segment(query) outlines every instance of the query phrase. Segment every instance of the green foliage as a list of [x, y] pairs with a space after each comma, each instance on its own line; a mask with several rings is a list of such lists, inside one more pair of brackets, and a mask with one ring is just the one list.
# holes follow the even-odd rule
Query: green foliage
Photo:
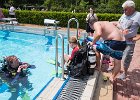
[[102, 3], [99, 5], [98, 6], [96, 10], [96, 12], [101, 13], [119, 13], [117, 14], [122, 13], [122, 6], [121, 8], [122, 2], [119, 1], [121, 0], [110, 0], [106, 3]]
[[[68, 20], [72, 18], [76, 18], [79, 22], [79, 28], [81, 28], [85, 29], [85, 22], [86, 24], [85, 19], [87, 14], [85, 13], [79, 13], [63, 12], [54, 12], [38, 11], [32, 11], [20, 10], [22, 11], [17, 10], [16, 12], [16, 16], [20, 24], [21, 23], [26, 23], [31, 24], [44, 25], [44, 19], [52, 19], [56, 20], [61, 22], [60, 23], [59, 26], [63, 27], [67, 27]], [[97, 15], [99, 19], [99, 20], [104, 21], [116, 21], [120, 18], [121, 14], [110, 14], [107, 13], [103, 14], [97, 14]], [[73, 22], [71, 22], [70, 27], [76, 28], [76, 24], [73, 20]], [[5, 10], [5, 15], [8, 11]]]
[[134, 0], [134, 1], [136, 5], [136, 8], [139, 12], [140, 10], [140, 0]]
[[88, 3], [88, 2], [83, 1], [85, 0], [81, 0], [80, 5], [81, 6], [85, 8]]
[[8, 10], [4, 9], [2, 9], [2, 11], [5, 17], [8, 17], [9, 15], [9, 14]]
[[[25, 5], [30, 6], [35, 6], [33, 7], [38, 8], [42, 6], [42, 7], [46, 9], [46, 7], [48, 11], [59, 11], [59, 12], [63, 11], [70, 12], [74, 10], [75, 8], [76, 12], [87, 12], [87, 9], [91, 6], [92, 6], [97, 9], [96, 12], [101, 13], [122, 13], [122, 7], [121, 7], [124, 1], [127, 1], [125, 0], [0, 0], [0, 6], [4, 7], [5, 8], [9, 8], [9, 5], [12, 3], [16, 8], [19, 7], [22, 9], [25, 9]], [[140, 0], [132, 0], [135, 2], [137, 10], [140, 11]]]

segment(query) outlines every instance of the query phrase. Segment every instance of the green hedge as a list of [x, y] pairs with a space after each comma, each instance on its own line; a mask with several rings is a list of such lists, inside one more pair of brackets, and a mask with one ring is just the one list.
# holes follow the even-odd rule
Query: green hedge
[[[79, 13], [63, 12], [52, 12], [40, 11], [36, 11], [20, 10], [22, 11], [18, 10], [16, 12], [16, 18], [17, 18], [19, 23], [34, 24], [40, 25], [44, 25], [44, 19], [54, 19], [60, 21], [60, 22], [59, 26], [63, 27], [67, 27], [68, 20], [72, 18], [74, 18], [78, 19], [79, 23], [79, 28], [81, 28], [85, 29], [85, 19], [87, 15], [87, 13]], [[99, 20], [104, 21], [116, 21], [120, 18], [121, 14], [110, 14], [104, 13], [106, 14], [97, 14], [97, 15], [99, 19]], [[70, 27], [76, 28], [76, 22], [72, 21], [70, 25]], [[8, 17], [8, 10], [3, 9], [3, 12], [6, 17]]]

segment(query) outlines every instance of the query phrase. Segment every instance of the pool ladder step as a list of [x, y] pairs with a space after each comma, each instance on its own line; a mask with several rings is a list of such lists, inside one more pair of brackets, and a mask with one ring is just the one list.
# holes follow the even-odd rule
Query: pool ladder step
[[65, 81], [63, 81], [59, 78], [54, 78], [51, 82], [47, 87], [48, 88], [45, 88], [41, 94], [37, 97], [37, 100], [52, 100], [54, 96], [60, 88], [64, 82]]

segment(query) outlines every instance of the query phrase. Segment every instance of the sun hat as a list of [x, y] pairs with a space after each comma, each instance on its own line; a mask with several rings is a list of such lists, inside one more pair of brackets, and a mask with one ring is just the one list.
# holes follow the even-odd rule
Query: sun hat
[[128, 7], [134, 7], [135, 9], [135, 5], [134, 1], [130, 0], [126, 0], [128, 1], [125, 1], [122, 5], [123, 8]]
[[69, 42], [72, 43], [77, 43], [77, 41], [76, 37], [72, 36], [69, 38]]

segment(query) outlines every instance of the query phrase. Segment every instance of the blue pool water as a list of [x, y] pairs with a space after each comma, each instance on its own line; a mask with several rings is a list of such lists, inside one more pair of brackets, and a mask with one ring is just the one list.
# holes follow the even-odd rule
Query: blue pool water
[[[5, 57], [3, 56], [16, 55], [22, 62], [26, 62], [32, 65], [35, 65], [36, 68], [32, 69], [29, 69], [28, 75], [25, 77], [21, 77], [17, 80], [16, 84], [12, 85], [10, 83], [11, 79], [4, 77], [6, 76], [2, 74], [4, 73], [0, 73], [0, 99], [3, 100], [29, 100], [34, 98], [40, 91], [51, 79], [51, 78], [55, 76], [55, 66], [52, 64], [48, 63], [49, 60], [55, 59], [55, 36], [47, 36], [31, 34], [22, 33], [20, 32], [0, 31], [0, 58]], [[59, 45], [58, 47], [59, 55], [61, 55], [61, 41], [59, 38]], [[67, 44], [67, 40], [65, 39], [65, 46], [66, 44]], [[65, 47], [65, 51], [66, 49], [66, 45]], [[59, 71], [60, 73], [60, 68]]]

